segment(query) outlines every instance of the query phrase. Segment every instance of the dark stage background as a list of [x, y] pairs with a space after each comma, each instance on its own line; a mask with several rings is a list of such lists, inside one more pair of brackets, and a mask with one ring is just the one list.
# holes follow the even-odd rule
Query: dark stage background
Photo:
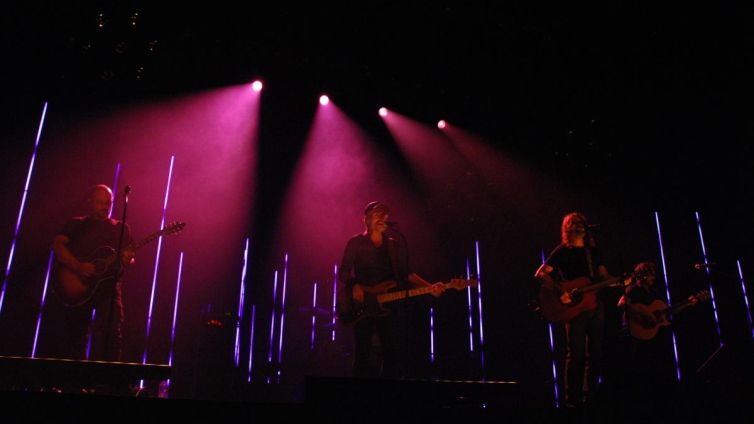
[[[43, 103], [49, 103], [0, 320], [0, 355], [30, 355], [51, 239], [68, 217], [85, 213], [85, 191], [95, 183], [112, 183], [117, 163], [122, 165], [113, 217], [120, 217], [123, 186], [133, 185], [128, 217], [137, 239], [159, 228], [171, 155], [176, 156], [166, 220], [184, 220], [189, 224], [182, 234], [163, 240], [151, 336], [145, 340], [146, 313], [154, 270], [156, 243], [143, 248], [126, 282], [126, 361], [139, 362], [146, 345], [151, 363], [167, 363], [179, 253], [185, 255], [175, 346], [172, 396], [297, 400], [304, 375], [347, 376], [351, 350], [346, 329], [338, 325], [336, 342], [329, 341], [328, 313], [319, 312], [316, 348], [310, 349], [312, 283], [319, 282], [319, 307], [327, 308], [332, 295], [332, 266], [339, 261], [347, 238], [361, 230], [360, 211], [369, 200], [384, 198], [410, 243], [412, 266], [428, 280], [445, 280], [463, 273], [478, 240], [482, 270], [485, 365], [481, 366], [478, 325], [475, 320], [475, 353], [468, 353], [468, 318], [465, 291], [416, 302], [417, 319], [428, 321], [428, 307], [435, 308], [435, 364], [429, 364], [429, 334], [417, 345], [416, 372], [422, 378], [516, 380], [528, 389], [533, 403], [551, 404], [553, 390], [547, 325], [529, 305], [537, 291], [532, 276], [542, 256], [558, 243], [560, 219], [578, 209], [601, 226], [596, 235], [613, 274], [629, 271], [641, 260], [660, 262], [655, 213], [660, 216], [671, 296], [676, 301], [714, 284], [723, 341], [735, 342], [751, 337], [735, 260], [750, 283], [752, 272], [751, 102], [754, 41], [751, 6], [664, 10], [617, 1], [597, 6], [542, 6], [451, 2], [411, 5], [387, 1], [357, 6], [287, 5], [239, 10], [231, 7], [170, 9], [139, 2], [120, 6], [87, 1], [76, 5], [9, 5], [3, 16], [2, 116], [0, 254], [6, 264]], [[686, 312], [676, 324], [683, 376], [690, 376], [719, 347], [710, 302]], [[270, 316], [281, 304], [272, 302], [274, 272], [282, 279], [285, 252], [289, 255], [282, 364], [266, 363], [270, 351], [276, 357], [278, 332], [270, 350]], [[471, 157], [448, 156], [439, 145], [412, 157], [397, 138], [448, 142], [433, 125], [444, 118], [460, 141], [471, 144]], [[606, 291], [611, 375], [621, 375], [622, 361], [616, 301], [620, 293]], [[245, 239], [251, 239], [241, 335], [241, 367], [231, 367]], [[382, 105], [434, 134], [390, 132], [376, 111]], [[692, 268], [702, 257], [695, 213], [700, 213], [709, 260], [718, 264], [710, 276]], [[252, 304], [256, 313], [252, 383], [246, 383]], [[326, 92], [341, 115], [321, 117], [317, 97]], [[256, 77], [265, 82], [260, 98], [242, 94]], [[321, 160], [341, 137], [337, 158]], [[362, 143], [357, 151], [343, 146], [355, 139]], [[556, 325], [556, 345], [563, 345], [563, 334]], [[207, 318], [216, 318], [223, 326], [206, 326]]]

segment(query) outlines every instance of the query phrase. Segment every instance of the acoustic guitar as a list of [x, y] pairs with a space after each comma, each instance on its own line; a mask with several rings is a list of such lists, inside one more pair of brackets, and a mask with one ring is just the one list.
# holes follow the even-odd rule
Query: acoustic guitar
[[[107, 281], [111, 281], [115, 278], [117, 250], [112, 247], [108, 246], [102, 246], [86, 256], [77, 257], [78, 262], [88, 262], [94, 264], [96, 270], [90, 277], [83, 277], [73, 270], [58, 262], [55, 267], [52, 287], [55, 294], [65, 306], [73, 307], [82, 305], [91, 299], [102, 284]], [[164, 235], [171, 235], [179, 232], [187, 225], [182, 222], [174, 222], [162, 229], [151, 234], [143, 239], [129, 245], [129, 249], [136, 250]]]
[[[552, 286], [542, 284], [539, 290], [538, 297], [542, 315], [551, 322], [569, 321], [585, 311], [594, 310], [597, 306], [597, 290], [608, 287], [619, 287], [630, 284], [631, 277], [613, 277], [594, 284], [590, 278], [585, 276], [573, 280], [560, 282]], [[562, 295], [567, 292], [571, 297], [571, 302], [565, 304], [561, 299]]]
[[708, 300], [711, 296], [707, 290], [703, 290], [672, 307], [668, 307], [666, 303], [660, 300], [655, 300], [648, 305], [636, 304], [630, 305], [629, 329], [632, 336], [640, 340], [651, 340], [656, 336], [660, 328], [671, 324], [669, 317], [677, 314], [688, 307], [696, 305], [700, 301]]

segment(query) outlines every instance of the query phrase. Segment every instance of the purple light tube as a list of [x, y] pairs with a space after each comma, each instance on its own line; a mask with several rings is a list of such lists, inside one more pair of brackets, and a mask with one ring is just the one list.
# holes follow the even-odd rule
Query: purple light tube
[[31, 358], [35, 358], [39, 333], [41, 325], [41, 321], [46, 300], [46, 296], [54, 253], [51, 249], [50, 254], [48, 261], [48, 265], [44, 282], [42, 295], [40, 303], [40, 308], [37, 321], [32, 350], [31, 354]]
[[178, 273], [176, 285], [176, 290], [174, 302], [173, 316], [172, 320], [171, 331], [171, 343], [169, 357], [168, 361], [168, 365], [172, 365], [176, 328], [179, 299], [180, 288], [182, 277], [182, 272], [184, 252], [180, 252], [179, 260]]
[[332, 315], [331, 324], [332, 328], [331, 333], [331, 341], [335, 341], [336, 337], [335, 325], [336, 319], [336, 306], [337, 284], [337, 278], [338, 268], [337, 264], [334, 265], [333, 281], [333, 285], [332, 308]]
[[40, 141], [46, 115], [48, 104], [49, 103], [45, 102], [43, 108], [42, 114], [37, 133], [34, 147], [27, 174], [16, 224], [10, 248], [2, 286], [0, 290], [0, 314], [2, 314], [5, 296], [13, 261], [14, 254], [26, 201], [38, 147]]
[[249, 244], [250, 238], [247, 237], [243, 254], [243, 262], [240, 285], [239, 296], [239, 303], [236, 324], [234, 359], [235, 368], [239, 366], [240, 348], [240, 337], [241, 323], [243, 318], [243, 314], [245, 291], [245, 284], [247, 271]]
[[[719, 344], [721, 348], [723, 344], [718, 315], [715, 295], [711, 280], [711, 278], [708, 281], [708, 285], [713, 312]], [[705, 264], [709, 263], [701, 225], [700, 216], [698, 212], [695, 212], [696, 222], [697, 220], [698, 231], [703, 258]], [[708, 277], [711, 277], [711, 269], [709, 267], [705, 267], [705, 271]]]
[[475, 241], [476, 266], [477, 276], [478, 311], [479, 317], [479, 326], [480, 348], [480, 357], [482, 368], [485, 366], [484, 347], [483, 312], [482, 305], [482, 282], [480, 262], [479, 247], [479, 242]]
[[[472, 352], [474, 351], [473, 322], [473, 317], [472, 298], [471, 285], [466, 288], [467, 295], [468, 313], [469, 339], [469, 351]], [[471, 279], [470, 266], [470, 262], [468, 258], [466, 260], [466, 275], [467, 279]]]
[[554, 338], [552, 324], [548, 322], [548, 327], [550, 346], [551, 351], [552, 355], [552, 362], [551, 366], [552, 368], [555, 403], [555, 407], [558, 408], [560, 407], [559, 398], [558, 379], [557, 370], [557, 366], [555, 358]]
[[[668, 275], [665, 255], [664, 252], [664, 248], [658, 211], [654, 211], [658, 238], [658, 242], [660, 251], [664, 282], [665, 282], [666, 294], [666, 298], [668, 306], [672, 306], [670, 296]], [[675, 332], [671, 325], [671, 331], [676, 371], [676, 377], [678, 382], [680, 382], [681, 378], [677, 340]]]
[[270, 331], [269, 344], [268, 359], [268, 363], [272, 362], [273, 355], [274, 339], [275, 320], [276, 310], [276, 303], [277, 295], [276, 297], [277, 289], [278, 276], [278, 272], [276, 269], [274, 272], [273, 299]]
[[117, 163], [116, 168], [113, 185], [112, 187], [113, 197], [108, 216], [108, 218], [111, 218], [115, 203], [116, 203], [117, 191], [118, 184], [121, 165], [120, 163]]
[[754, 338], [754, 325], [752, 321], [751, 309], [750, 306], [746, 289], [746, 286], [743, 274], [740, 260], [736, 261], [740, 281], [741, 283], [742, 290], [745, 303], [750, 330], [752, 334], [752, 338]]
[[92, 330], [92, 326], [96, 317], [96, 309], [92, 309], [92, 313], [90, 318], [90, 322], [88, 332], [88, 337], [86, 351], [86, 360], [89, 360], [90, 356], [92, 340], [93, 336]]
[[252, 381], [253, 356], [255, 320], [255, 315], [256, 305], [252, 304], [250, 337], [249, 350], [248, 371], [247, 378], [247, 382], [251, 383]]
[[430, 320], [429, 324], [430, 328], [430, 362], [434, 364], [435, 359], [434, 342], [434, 311], [433, 307], [430, 307]]
[[[163, 237], [159, 235], [152, 283], [149, 304], [145, 336], [145, 344], [142, 361], [143, 365], [147, 363], [148, 353], [148, 345], [151, 327], [154, 302], [157, 281], [159, 262]], [[163, 206], [160, 229], [164, 228], [167, 207], [174, 163], [174, 155], [171, 156]], [[143, 389], [143, 380], [141, 386]]]
[[[560, 407], [559, 398], [558, 379], [557, 368], [557, 362], [555, 356], [554, 337], [552, 323], [548, 322], [549, 344], [552, 357], [551, 364], [554, 386], [555, 407], [558, 408]], [[546, 260], [544, 249], [541, 249], [541, 263], [544, 264]]]
[[316, 282], [314, 282], [313, 289], [312, 311], [311, 328], [310, 346], [310, 350], [314, 350], [315, 340], [316, 319], [317, 297], [317, 286], [318, 286]]
[[[282, 359], [284, 327], [284, 320], [286, 297], [287, 280], [288, 262], [288, 254], [286, 251], [284, 261], [283, 284], [283, 289], [281, 306], [280, 323], [279, 335], [278, 350], [278, 365], [282, 364]], [[278, 370], [278, 377], [280, 374], [280, 370]]]

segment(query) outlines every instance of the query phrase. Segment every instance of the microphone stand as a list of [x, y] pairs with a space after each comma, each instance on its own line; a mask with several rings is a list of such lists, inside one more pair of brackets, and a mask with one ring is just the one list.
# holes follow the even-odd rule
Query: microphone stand
[[[115, 305], [115, 301], [117, 294], [118, 287], [117, 286], [123, 270], [123, 265], [122, 260], [123, 242], [125, 231], [127, 215], [128, 197], [131, 190], [130, 185], [126, 185], [124, 192], [124, 204], [120, 232], [116, 254], [116, 262], [114, 268], [114, 276], [113, 293], [110, 297], [110, 306], [108, 310], [108, 315], [105, 328], [104, 350], [103, 351], [105, 360], [107, 360], [108, 354], [112, 354], [116, 352], [109, 352], [110, 346], [109, 346], [111, 335], [113, 315], [113, 309]], [[120, 360], [120, 358], [115, 358], [115, 360]]]

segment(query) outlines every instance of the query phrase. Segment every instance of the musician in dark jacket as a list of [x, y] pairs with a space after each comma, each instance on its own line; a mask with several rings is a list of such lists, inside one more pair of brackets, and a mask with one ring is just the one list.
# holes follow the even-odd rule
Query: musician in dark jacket
[[[342, 316], [353, 311], [354, 301], [363, 303], [366, 289], [388, 281], [393, 281], [397, 285], [390, 291], [418, 287], [433, 287], [432, 296], [440, 296], [445, 288], [442, 283], [431, 284], [410, 269], [405, 239], [395, 231], [389, 230], [388, 219], [389, 209], [384, 203], [375, 201], [369, 203], [364, 210], [364, 219], [365, 229], [363, 233], [353, 236], [347, 243], [339, 270], [339, 286], [338, 307]], [[359, 377], [372, 377], [377, 376], [393, 378], [405, 376], [406, 371], [403, 365], [403, 337], [398, 332], [406, 330], [398, 313], [393, 313], [384, 317], [367, 317], [358, 321], [353, 327], [355, 347], [353, 369], [353, 375]], [[379, 340], [383, 358], [381, 370], [371, 369], [369, 360], [372, 353], [372, 340], [375, 333]]]
[[[71, 218], [53, 239], [52, 246], [58, 266], [73, 272], [83, 282], [99, 279], [93, 261], [98, 258], [106, 246], [116, 251], [123, 231], [121, 255], [121, 263], [124, 267], [134, 261], [134, 252], [129, 246], [132, 240], [129, 227], [121, 225], [121, 221], [110, 219], [110, 213], [114, 195], [109, 187], [101, 184], [92, 188], [88, 200], [90, 211], [88, 216]], [[58, 355], [73, 359], [85, 359], [89, 350], [88, 359], [95, 360], [120, 361], [122, 353], [122, 337], [123, 307], [121, 293], [121, 281], [110, 278], [101, 282], [91, 298], [82, 304], [64, 308], [64, 329], [63, 346], [57, 346]], [[114, 276], [116, 266], [112, 267], [104, 276]], [[89, 334], [91, 334], [91, 344], [89, 344]]]
[[[667, 305], [665, 296], [657, 286], [655, 265], [650, 262], [643, 262], [636, 265], [632, 274], [632, 284], [626, 289], [626, 295], [621, 297], [617, 306], [624, 309], [623, 321], [627, 331], [631, 334], [631, 375], [633, 384], [645, 388], [642, 390], [657, 390], [662, 386], [675, 382], [675, 363], [672, 350], [673, 342], [670, 327], [664, 326], [657, 327], [657, 318], [650, 314], [650, 305], [654, 305], [661, 309], [665, 309]], [[631, 328], [636, 329], [656, 330], [655, 334], [648, 339], [647, 335], [633, 334]]]
[[[594, 393], [601, 375], [605, 317], [603, 302], [598, 299], [594, 308], [582, 312], [572, 319], [566, 322], [567, 352], [566, 363], [566, 406], [581, 406], [584, 402], [584, 384], [590, 395]], [[561, 243], [550, 254], [546, 261], [537, 269], [535, 276], [543, 285], [554, 289], [559, 282], [569, 281], [584, 277], [595, 283], [611, 278], [604, 264], [603, 257], [588, 229], [587, 218], [579, 212], [568, 213], [563, 219], [561, 226]], [[570, 304], [573, 300], [568, 292], [563, 292], [560, 301], [564, 304]]]

